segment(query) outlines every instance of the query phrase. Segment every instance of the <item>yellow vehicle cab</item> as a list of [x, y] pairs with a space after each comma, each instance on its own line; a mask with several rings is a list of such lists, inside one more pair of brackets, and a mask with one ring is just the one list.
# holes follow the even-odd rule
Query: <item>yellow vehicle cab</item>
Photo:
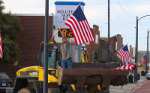
[[[20, 69], [16, 72], [16, 76], [19, 77], [30, 77], [37, 78], [39, 82], [40, 81], [44, 81], [44, 68], [40, 66], [28, 66], [30, 67], [25, 67]], [[48, 74], [48, 83], [58, 83], [58, 79], [56, 78], [55, 73], [56, 70], [52, 68], [47, 69], [49, 70], [50, 74]]]

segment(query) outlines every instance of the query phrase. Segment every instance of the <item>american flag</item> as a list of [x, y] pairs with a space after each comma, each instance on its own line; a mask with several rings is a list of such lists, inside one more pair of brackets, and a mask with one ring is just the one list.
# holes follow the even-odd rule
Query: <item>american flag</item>
[[77, 45], [82, 44], [91, 43], [89, 42], [94, 42], [94, 38], [90, 28], [90, 26], [82, 10], [80, 6], [78, 7], [77, 8], [73, 14], [65, 21], [65, 23], [70, 29], [72, 31], [75, 38], [75, 41]]
[[123, 64], [127, 64], [130, 63], [132, 58], [128, 50], [128, 46], [126, 44], [125, 46], [117, 51], [117, 55], [121, 60]]
[[2, 38], [0, 33], [0, 58], [4, 57], [3, 56], [2, 43]]

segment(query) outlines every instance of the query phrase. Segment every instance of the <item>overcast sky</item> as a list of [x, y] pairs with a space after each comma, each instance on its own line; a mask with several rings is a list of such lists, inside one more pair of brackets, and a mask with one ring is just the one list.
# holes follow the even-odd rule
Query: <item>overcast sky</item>
[[[140, 16], [139, 17], [150, 14], [150, 0], [110, 0], [111, 4], [111, 24], [110, 22], [111, 28], [110, 27], [111, 32], [111, 36], [118, 34], [120, 34], [123, 36], [124, 40], [124, 44], [132, 45], [135, 46], [135, 26], [136, 16]], [[107, 0], [58, 0], [61, 1], [83, 1], [85, 2], [85, 6], [84, 11], [88, 21], [89, 21], [90, 25], [96, 24], [100, 26], [101, 34], [102, 38], [103, 37], [107, 36], [107, 23], [108, 25], [107, 18]], [[4, 1], [5, 11], [17, 14], [42, 14], [44, 15], [45, 0], [2, 0]], [[139, 21], [139, 49], [142, 50], [146, 50], [146, 40], [147, 32], [148, 28], [150, 31], [150, 17], [147, 17]], [[50, 0], [50, 13], [54, 13], [55, 11], [55, 7], [54, 2], [57, 0]]]

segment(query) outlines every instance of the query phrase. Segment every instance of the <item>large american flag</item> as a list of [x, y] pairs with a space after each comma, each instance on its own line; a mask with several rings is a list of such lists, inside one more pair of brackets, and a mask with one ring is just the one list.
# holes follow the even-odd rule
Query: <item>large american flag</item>
[[94, 38], [90, 28], [90, 26], [82, 10], [80, 6], [78, 7], [77, 8], [73, 14], [65, 21], [65, 23], [70, 29], [72, 31], [75, 38], [75, 42], [79, 45], [80, 44], [84, 44], [89, 43], [94, 41]]
[[126, 45], [117, 51], [117, 55], [121, 60], [123, 64], [127, 64], [131, 62], [132, 58], [128, 50], [128, 46]]
[[0, 58], [4, 57], [3, 56], [2, 43], [2, 38], [0, 33]]

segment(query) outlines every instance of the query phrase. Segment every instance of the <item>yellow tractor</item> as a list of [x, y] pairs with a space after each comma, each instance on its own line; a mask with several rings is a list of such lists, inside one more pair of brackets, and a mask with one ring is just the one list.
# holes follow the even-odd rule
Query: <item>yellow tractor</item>
[[[44, 80], [44, 68], [40, 66], [28, 66], [30, 67], [26, 67], [19, 69], [16, 73], [16, 77], [17, 77], [16, 79], [14, 91], [16, 91], [16, 93], [18, 92], [19, 93], [19, 91], [22, 91], [26, 89], [27, 90], [31, 92], [32, 93], [41, 93], [42, 91], [42, 84]], [[50, 87], [58, 87], [59, 83], [60, 83], [60, 78], [58, 77], [61, 77], [60, 74], [61, 76], [60, 72], [61, 74], [61, 69], [56, 69], [58, 70], [51, 68], [49, 68], [48, 71], [49, 72], [48, 77], [48, 83]]]
[[[78, 64], [79, 66], [69, 69], [64, 69], [60, 68], [56, 69], [49, 68], [48, 70], [49, 74], [48, 75], [48, 79], [49, 91], [52, 91], [49, 93], [67, 93], [65, 92], [69, 91], [69, 93], [76, 93], [80, 92], [85, 93], [95, 93], [99, 91], [102, 91], [99, 93], [109, 93], [109, 86], [114, 78], [120, 77], [117, 79], [119, 79], [122, 77], [126, 77], [126, 76], [128, 72], [124, 72], [112, 70], [112, 68], [105, 69], [108, 67], [102, 68], [104, 67], [100, 67], [100, 64]], [[44, 79], [44, 71], [43, 67], [39, 66], [30, 66], [28, 67], [22, 68], [17, 71], [16, 74], [17, 75], [16, 82], [14, 90], [15, 91], [17, 91], [13, 93], [19, 93], [19, 91], [21, 91], [25, 89], [31, 92], [32, 93], [42, 93], [42, 86]], [[99, 67], [101, 68], [96, 68]]]
[[[17, 71], [16, 73], [17, 77], [31, 77], [35, 78], [39, 81], [44, 81], [44, 77], [42, 76], [44, 76], [43, 67], [39, 66], [31, 66], [23, 68], [22, 68]], [[57, 70], [50, 68], [47, 70], [51, 73], [49, 74], [48, 75], [48, 83], [58, 83], [58, 80], [56, 74], [55, 76], [55, 71]]]

